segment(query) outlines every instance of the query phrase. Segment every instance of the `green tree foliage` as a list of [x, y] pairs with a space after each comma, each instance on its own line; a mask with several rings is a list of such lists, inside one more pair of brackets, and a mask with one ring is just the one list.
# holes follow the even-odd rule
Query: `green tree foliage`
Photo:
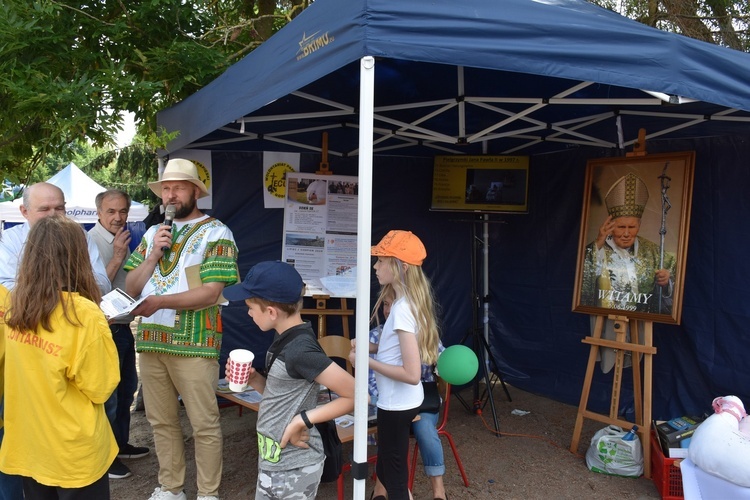
[[156, 180], [155, 157], [155, 151], [138, 137], [135, 142], [129, 146], [119, 151], [113, 150], [106, 150], [81, 167], [84, 171], [102, 185], [108, 188], [115, 188], [123, 190], [129, 193], [133, 199], [151, 207], [160, 202], [160, 201], [148, 187], [147, 182], [151, 180]]
[[746, 52], [750, 52], [750, 11], [747, 0], [588, 0], [594, 3], [653, 27], [663, 30], [678, 33], [692, 38]]
[[85, 140], [77, 140], [69, 144], [59, 152], [48, 155], [42, 164], [37, 168], [29, 179], [28, 185], [47, 180], [72, 162], [90, 177], [105, 188], [117, 188], [128, 192], [134, 200], [150, 206], [160, 202], [147, 186], [147, 180], [154, 180], [156, 173], [153, 149], [145, 144], [140, 137], [136, 137], [133, 144], [120, 150], [106, 147], [102, 148], [96, 147]]
[[[113, 169], [109, 181], [135, 189], [155, 174], [155, 151], [169, 140], [156, 129], [155, 114], [196, 92], [276, 32], [313, 0], [2, 0], [0, 8], [0, 178], [26, 183], [46, 172], [45, 157], [63, 158], [87, 140], [96, 148], [108, 148], [80, 167], [93, 171]], [[649, 25], [744, 51], [750, 51], [747, 0], [589, 0]], [[134, 112], [142, 140], [121, 152], [110, 150], [121, 122], [121, 111]]]
[[121, 124], [120, 111], [132, 111], [151, 151], [151, 165], [155, 166], [153, 153], [160, 142], [155, 124], [156, 112], [187, 97], [222, 73], [225, 69], [259, 45], [307, 4], [303, 1], [232, 0], [177, 1], [173, 0], [98, 0], [94, 1], [4, 0], [0, 5], [0, 159], [3, 177], [26, 183], [49, 154], [62, 155], [70, 144], [84, 138], [97, 147], [111, 144]]

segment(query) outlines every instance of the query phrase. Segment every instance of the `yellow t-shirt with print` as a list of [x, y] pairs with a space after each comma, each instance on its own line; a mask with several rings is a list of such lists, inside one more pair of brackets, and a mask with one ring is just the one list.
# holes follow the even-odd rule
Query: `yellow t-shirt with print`
[[78, 488], [90, 485], [104, 476], [119, 451], [104, 409], [104, 404], [115, 389], [120, 380], [118, 355], [106, 320], [98, 305], [75, 293], [61, 292], [73, 302], [81, 325], [73, 325], [64, 318], [62, 305], [58, 304], [51, 317], [52, 331], [45, 330], [40, 326], [36, 332], [18, 331], [6, 326], [0, 349], [0, 363], [5, 362], [5, 434], [0, 452], [0, 470], [6, 473], [30, 477], [44, 485], [68, 488]]

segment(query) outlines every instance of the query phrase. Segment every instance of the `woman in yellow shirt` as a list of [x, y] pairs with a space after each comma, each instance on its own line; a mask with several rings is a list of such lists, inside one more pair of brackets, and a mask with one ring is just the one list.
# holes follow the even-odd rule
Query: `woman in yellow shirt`
[[0, 341], [0, 365], [5, 362], [5, 434], [0, 453], [0, 470], [6, 473], [22, 476], [25, 500], [58, 498], [75, 499], [109, 499], [108, 469], [118, 451], [103, 405], [119, 382], [118, 356], [107, 322], [98, 305], [101, 299], [89, 259], [85, 234], [78, 224], [64, 217], [47, 217], [36, 222], [30, 231], [23, 253], [15, 287], [10, 294], [9, 307], [5, 314], [5, 333]]

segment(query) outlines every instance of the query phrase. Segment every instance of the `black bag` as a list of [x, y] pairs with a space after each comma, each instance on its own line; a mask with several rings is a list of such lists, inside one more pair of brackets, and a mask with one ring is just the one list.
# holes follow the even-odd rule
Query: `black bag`
[[441, 403], [437, 382], [436, 381], [430, 382], [423, 382], [422, 383], [424, 395], [424, 399], [419, 408], [419, 413], [436, 413], [439, 411]]
[[343, 464], [342, 444], [338, 435], [336, 425], [334, 419], [329, 421], [314, 424], [321, 436], [325, 454], [324, 470], [321, 478], [321, 482], [332, 482], [337, 480], [342, 470]]
[[[333, 419], [328, 421], [314, 424], [320, 434], [325, 454], [324, 470], [321, 478], [321, 482], [332, 482], [337, 480], [342, 470], [343, 464], [342, 444], [338, 435], [336, 425]], [[272, 365], [282, 348], [298, 336], [305, 333], [305, 330], [301, 330], [285, 337], [284, 342], [277, 345], [277, 352], [271, 353], [271, 358], [268, 364], [267, 371], [268, 373]], [[313, 385], [318, 388], [318, 383]]]

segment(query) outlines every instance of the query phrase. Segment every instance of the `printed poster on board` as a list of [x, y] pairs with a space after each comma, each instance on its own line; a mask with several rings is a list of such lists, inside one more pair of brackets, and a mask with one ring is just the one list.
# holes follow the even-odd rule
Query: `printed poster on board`
[[353, 176], [321, 175], [288, 172], [286, 178], [286, 190], [282, 260], [293, 265], [301, 275], [308, 288], [308, 295], [328, 295], [334, 297], [354, 297], [356, 281], [357, 218], [358, 200], [358, 178]]

